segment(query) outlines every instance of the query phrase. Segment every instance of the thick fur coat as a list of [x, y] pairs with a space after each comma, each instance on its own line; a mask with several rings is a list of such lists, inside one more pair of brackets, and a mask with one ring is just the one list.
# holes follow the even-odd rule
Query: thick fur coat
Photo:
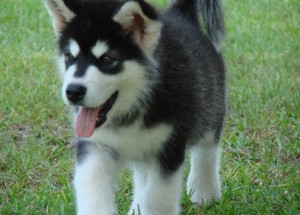
[[[53, 22], [58, 44], [58, 64], [63, 83], [62, 94], [64, 102], [74, 110], [74, 127], [77, 138], [77, 161], [74, 182], [77, 200], [77, 214], [82, 215], [108, 215], [117, 214], [114, 199], [114, 187], [119, 171], [125, 165], [133, 170], [134, 192], [132, 204], [128, 214], [157, 215], [178, 215], [180, 211], [180, 201], [185, 153], [190, 150], [191, 160], [191, 168], [187, 183], [187, 192], [191, 194], [191, 200], [199, 204], [204, 204], [213, 200], [219, 200], [221, 196], [219, 173], [219, 161], [220, 157], [219, 142], [226, 107], [225, 70], [220, 48], [224, 32], [222, 8], [219, 0], [174, 0], [165, 11], [159, 13], [150, 5], [142, 0], [119, 1], [115, 0], [46, 0], [46, 5]], [[202, 31], [199, 22], [199, 12], [202, 16], [207, 34]]]

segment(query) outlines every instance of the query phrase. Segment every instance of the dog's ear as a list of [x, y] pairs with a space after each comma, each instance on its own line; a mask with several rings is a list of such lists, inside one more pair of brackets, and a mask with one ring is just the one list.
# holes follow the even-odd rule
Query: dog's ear
[[158, 19], [158, 15], [154, 9], [148, 4], [142, 0], [130, 0], [125, 2], [121, 7], [117, 10], [113, 18], [113, 20], [121, 25], [125, 34], [133, 34], [135, 40], [141, 48], [149, 54], [152, 53], [159, 39], [161, 27], [161, 24]]
[[76, 16], [75, 11], [74, 13], [72, 8], [71, 10], [70, 3], [72, 1], [66, 0], [45, 0], [45, 4], [49, 14], [51, 16], [54, 30], [57, 36], [60, 35], [61, 30], [64, 29], [65, 25]]

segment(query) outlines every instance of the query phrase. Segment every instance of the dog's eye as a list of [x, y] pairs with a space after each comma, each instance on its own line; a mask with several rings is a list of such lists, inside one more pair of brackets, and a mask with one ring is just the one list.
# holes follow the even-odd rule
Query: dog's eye
[[67, 52], [64, 54], [65, 58], [65, 62], [66, 66], [69, 66], [74, 63], [75, 59], [75, 57], [69, 52]]
[[116, 62], [116, 59], [111, 56], [110, 56], [106, 54], [104, 54], [104, 55], [99, 58], [101, 59], [99, 59], [102, 64], [109, 66], [109, 65], [113, 65], [114, 62]]

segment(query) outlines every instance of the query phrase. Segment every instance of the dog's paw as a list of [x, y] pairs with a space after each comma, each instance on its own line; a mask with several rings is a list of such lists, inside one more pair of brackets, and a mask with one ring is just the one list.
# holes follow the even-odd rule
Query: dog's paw
[[199, 206], [203, 205], [208, 204], [214, 201], [219, 201], [221, 198], [221, 192], [220, 183], [218, 179], [216, 178], [208, 183], [199, 183], [199, 180], [192, 180], [192, 176], [188, 179], [187, 186], [187, 191], [190, 195], [190, 200], [194, 203], [198, 204]]
[[128, 213], [126, 214], [129, 215], [140, 215], [140, 209], [138, 205], [137, 204], [134, 208], [133, 206], [134, 205], [132, 205]]
[[80, 211], [76, 214], [79, 215], [118, 215], [114, 212], [106, 212], [108, 211], [104, 212], [106, 211], [96, 210], [98, 211], [95, 211], [91, 212], [93, 211], [88, 212], [84, 211]]
[[191, 195], [190, 200], [194, 203], [195, 203], [200, 206], [202, 205], [206, 205], [210, 203], [215, 201], [219, 201], [221, 199], [221, 195], [220, 191], [216, 191], [212, 192], [213, 191], [208, 192], [202, 191], [199, 192], [195, 191], [191, 191]]

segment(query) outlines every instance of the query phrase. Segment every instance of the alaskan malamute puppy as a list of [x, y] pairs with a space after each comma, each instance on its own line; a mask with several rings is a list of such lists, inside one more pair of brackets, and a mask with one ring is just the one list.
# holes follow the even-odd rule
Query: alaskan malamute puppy
[[[180, 202], [185, 156], [185, 152], [189, 150], [191, 155], [191, 169], [187, 182], [187, 192], [191, 194], [191, 200], [201, 205], [221, 198], [219, 172], [219, 141], [226, 107], [225, 84], [225, 72], [223, 60], [219, 49], [223, 34], [223, 15], [220, 0], [174, 0], [164, 12], [159, 13], [144, 0], [46, 0], [46, 6], [52, 18], [58, 44], [58, 63], [63, 82], [62, 93], [64, 102], [68, 105], [74, 107], [75, 131], [78, 138], [77, 147], [77, 162], [74, 181], [77, 200], [77, 214], [82, 215], [108, 215], [117, 214], [114, 199], [114, 185], [121, 168], [128, 165], [133, 170], [134, 186], [134, 193], [132, 205], [128, 214], [157, 215], [178, 215], [180, 211]], [[198, 12], [202, 15], [207, 34], [200, 29]]]

